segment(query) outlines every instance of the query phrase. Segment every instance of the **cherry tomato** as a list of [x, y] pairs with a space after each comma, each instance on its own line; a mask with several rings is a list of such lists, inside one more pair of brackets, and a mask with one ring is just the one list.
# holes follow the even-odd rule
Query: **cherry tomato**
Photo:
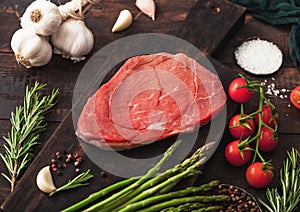
[[262, 188], [268, 186], [271, 182], [273, 178], [273, 172], [271, 168], [267, 165], [264, 168], [262, 162], [255, 162], [248, 167], [246, 171], [246, 178], [249, 185], [255, 188]]
[[[246, 123], [241, 123], [240, 119], [241, 115], [240, 114], [236, 114], [238, 115], [233, 116], [229, 122], [229, 130], [232, 136], [239, 139], [244, 139], [252, 135], [255, 129], [255, 125], [254, 120], [250, 118], [243, 122], [245, 122]], [[244, 114], [243, 117], [245, 117], [248, 115]]]
[[[252, 154], [251, 150], [245, 149], [240, 149], [239, 146], [240, 140], [236, 140], [231, 142], [226, 146], [225, 151], [225, 157], [228, 162], [232, 165], [237, 166], [241, 166], [245, 164], [249, 161]], [[249, 144], [248, 146], [247, 144], [245, 148], [250, 148]]]
[[[265, 104], [264, 106], [263, 104], [262, 111], [262, 120], [264, 123], [272, 128], [276, 127], [275, 126], [275, 122], [277, 125], [278, 121], [278, 115], [277, 111], [272, 111], [271, 107], [270, 106]], [[259, 124], [259, 117], [258, 113], [255, 117], [255, 120], [256, 124]]]
[[300, 109], [300, 86], [298, 86], [292, 90], [290, 94], [290, 100], [295, 107], [299, 109]]
[[243, 86], [247, 86], [247, 82], [242, 78], [236, 78], [230, 83], [228, 91], [229, 95], [233, 101], [237, 102], [238, 103], [244, 103], [248, 102], [253, 96], [254, 94], [255, 93], [247, 88], [243, 88]]
[[269, 152], [274, 150], [278, 145], [278, 139], [277, 135], [275, 135], [273, 131], [265, 127], [262, 127], [261, 132], [260, 140], [259, 145], [259, 149], [262, 151]]

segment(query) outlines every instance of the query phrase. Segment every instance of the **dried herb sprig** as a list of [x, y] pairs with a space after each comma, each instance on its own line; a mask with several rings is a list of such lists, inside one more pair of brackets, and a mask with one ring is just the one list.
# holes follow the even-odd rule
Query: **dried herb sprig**
[[36, 82], [34, 86], [30, 90], [27, 85], [26, 88], [23, 106], [17, 106], [15, 112], [12, 112], [10, 120], [11, 122], [11, 130], [6, 137], [3, 137], [6, 143], [4, 146], [5, 150], [5, 153], [0, 155], [6, 166], [8, 171], [8, 175], [1, 173], [11, 184], [11, 191], [13, 191], [16, 183], [20, 174], [29, 164], [33, 156], [31, 150], [34, 145], [38, 144], [39, 134], [42, 131], [46, 129], [46, 125], [44, 122], [45, 117], [45, 113], [47, 112], [56, 104], [55, 99], [58, 94], [58, 89], [54, 89], [50, 95], [45, 96], [41, 96], [40, 91], [47, 85]]
[[299, 205], [300, 201], [300, 167], [298, 162], [299, 158], [299, 152], [295, 148], [291, 148], [293, 149], [289, 152], [283, 167], [280, 171], [280, 192], [277, 188], [267, 189], [266, 194], [268, 200], [268, 204], [262, 201], [261, 202], [269, 212], [290, 212], [295, 211]]
[[56, 193], [60, 191], [71, 189], [78, 187], [89, 185], [89, 183], [84, 183], [91, 178], [93, 178], [93, 176], [94, 175], [90, 174], [90, 169], [85, 172], [82, 173], [73, 179], [68, 181], [66, 184], [58, 188], [54, 191], [49, 194], [49, 196], [51, 196]]

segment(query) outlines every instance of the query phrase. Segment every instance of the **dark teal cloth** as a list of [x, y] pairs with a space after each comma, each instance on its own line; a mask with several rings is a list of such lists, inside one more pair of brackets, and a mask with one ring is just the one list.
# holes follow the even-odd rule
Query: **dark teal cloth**
[[300, 69], [300, 10], [300, 0], [231, 0], [231, 2], [239, 4], [245, 7], [252, 13], [254, 17], [268, 23], [272, 25], [280, 25], [287, 24], [291, 25], [291, 30], [289, 38], [289, 44], [290, 56], [294, 64], [299, 71]]

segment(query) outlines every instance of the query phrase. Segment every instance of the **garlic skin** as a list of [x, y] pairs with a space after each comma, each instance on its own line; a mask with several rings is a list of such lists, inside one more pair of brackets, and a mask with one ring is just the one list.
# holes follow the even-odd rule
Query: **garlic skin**
[[21, 64], [27, 68], [42, 66], [48, 64], [52, 57], [52, 48], [48, 41], [45, 38], [38, 35], [33, 32], [32, 30], [26, 29], [21, 28], [14, 33], [11, 40], [11, 47], [15, 54], [15, 55], [17, 62]]
[[57, 6], [49, 1], [45, 0], [37, 0], [33, 2], [26, 8], [25, 12], [21, 18], [21, 23], [22, 28], [27, 28], [33, 30], [36, 34], [46, 36], [52, 35], [59, 27], [62, 21], [61, 15], [59, 10]]
[[42, 168], [39, 172], [36, 178], [36, 182], [37, 186], [42, 192], [46, 193], [50, 193], [56, 190], [56, 188], [53, 181], [50, 169], [50, 166], [45, 166], [47, 167]]
[[150, 17], [154, 22], [155, 18], [156, 6], [154, 0], [136, 0], [135, 4], [138, 9], [146, 15]]
[[70, 18], [63, 22], [59, 28], [51, 37], [51, 42], [55, 48], [54, 53], [60, 53], [64, 58], [69, 58], [75, 62], [78, 62], [85, 59], [84, 55], [85, 56], [92, 50], [94, 43], [94, 38], [93, 34], [85, 24], [84, 21]]
[[112, 29], [112, 32], [116, 32], [121, 31], [126, 29], [132, 24], [133, 20], [133, 18], [131, 12], [129, 10], [125, 9], [126, 10], [122, 10], [119, 15]]

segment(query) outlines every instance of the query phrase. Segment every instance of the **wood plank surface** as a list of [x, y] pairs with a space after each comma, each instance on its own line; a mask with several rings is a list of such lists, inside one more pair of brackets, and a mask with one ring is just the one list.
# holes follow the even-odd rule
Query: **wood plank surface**
[[[8, 20], [1, 23], [1, 30], [5, 31], [5, 36], [0, 36], [0, 67], [1, 71], [0, 76], [0, 85], [2, 85], [0, 92], [0, 119], [8, 119], [10, 115], [10, 111], [14, 110], [14, 106], [21, 104], [26, 85], [32, 85], [36, 80], [48, 84], [47, 92], [55, 87], [60, 87], [59, 103], [55, 108], [53, 114], [49, 118], [50, 121], [61, 121], [65, 116], [67, 111], [71, 109], [72, 95], [73, 90], [77, 77], [86, 61], [74, 64], [69, 60], [63, 58], [55, 54], [49, 64], [43, 67], [39, 67], [28, 70], [17, 63], [10, 47], [10, 40], [15, 30], [19, 28], [19, 19], [26, 7], [32, 1], [4, 1], [0, 3], [0, 20]], [[181, 28], [191, 6], [195, 4], [196, 0], [162, 1], [157, 1], [158, 8], [156, 21], [153, 21], [149, 18], [141, 14], [134, 4], [124, 0], [116, 1], [101, 1], [100, 4], [94, 7], [86, 14], [85, 19], [86, 25], [90, 28], [94, 35], [95, 39], [95, 44], [91, 53], [87, 56], [87, 60], [97, 51], [108, 43], [125, 36], [138, 33], [148, 32], [165, 33], [171, 35], [175, 35], [180, 27]], [[134, 23], [129, 29], [118, 33], [111, 33], [111, 29], [120, 11], [125, 8], [130, 9], [134, 17]], [[51, 1], [57, 4], [67, 2], [67, 0], [57, 1]]]
[[[91, 186], [86, 187], [75, 193], [71, 191], [62, 193], [50, 198], [44, 194], [38, 191], [36, 187], [31, 185], [35, 184], [35, 177], [40, 168], [48, 164], [50, 159], [44, 155], [53, 155], [57, 151], [63, 151], [67, 150], [72, 152], [77, 151], [82, 152], [74, 134], [74, 129], [72, 123], [71, 113], [69, 113], [61, 124], [48, 141], [46, 145], [26, 172], [13, 193], [11, 193], [1, 207], [6, 211], [20, 210], [27, 211], [35, 210], [40, 211], [44, 211], [50, 208], [54, 211], [60, 210], [65, 206], [75, 202], [90, 193], [106, 186], [120, 179], [115, 177], [108, 172], [105, 179], [101, 174], [101, 170], [97, 167], [85, 156], [82, 168], [84, 170], [91, 167], [96, 178], [91, 181]], [[196, 35], [201, 41], [209, 40], [209, 42], [194, 43], [199, 49], [206, 49], [208, 54], [216, 50], [218, 46], [222, 44], [223, 40], [222, 38], [230, 35], [235, 26], [242, 23], [241, 20], [245, 13], [245, 9], [241, 7], [235, 7], [233, 11], [230, 2], [213, 0], [214, 1], [200, 1], [191, 11], [192, 15], [187, 18], [189, 24], [184, 24], [183, 29], [177, 27], [177, 31], [183, 32], [190, 37], [186, 40], [192, 39], [191, 34]], [[218, 73], [223, 77], [224, 86], [228, 86], [229, 82], [235, 75], [215, 60], [214, 64]], [[210, 28], [207, 22], [211, 21], [216, 26], [217, 22], [224, 23], [224, 18], [226, 15], [226, 10], [230, 11], [230, 15], [227, 19], [224, 30], [215, 32], [216, 28]], [[215, 3], [221, 7], [222, 5], [222, 15], [218, 16], [213, 12], [211, 3]], [[195, 29], [195, 25], [191, 24], [193, 22], [203, 26], [205, 21], [208, 33], [194, 33], [194, 30], [204, 30], [199, 26]], [[67, 179], [55, 176], [55, 181], [58, 185]], [[134, 25], [129, 30], [128, 34], [140, 32], [135, 30]], [[70, 177], [75, 170], [68, 170], [66, 175]], [[230, 107], [230, 115], [233, 114], [235, 107]], [[23, 190], [28, 191], [26, 196], [22, 195]], [[130, 155], [137, 155], [140, 153], [137, 152]], [[213, 35], [218, 39], [211, 39]], [[12, 203], [19, 202], [17, 206]], [[31, 199], [35, 199], [35, 201], [28, 201]], [[195, 21], [192, 17], [196, 17]], [[159, 28], [163, 28], [161, 24]], [[146, 29], [141, 28], [141, 31]], [[190, 41], [197, 41], [195, 39]], [[181, 34], [181, 37], [185, 35]], [[106, 41], [110, 39], [106, 38]]]
[[288, 40], [289, 38], [290, 26], [286, 25], [274, 26], [269, 25], [254, 18], [249, 13], [245, 19], [244, 23], [237, 31], [233, 36], [229, 41], [228, 39], [222, 51], [216, 51], [214, 57], [220, 61], [225, 64], [234, 64], [235, 62], [233, 53], [236, 48], [244, 41], [249, 38], [253, 37], [257, 37], [268, 40], [272, 42], [278, 46], [282, 51], [284, 55], [283, 67], [294, 67], [290, 58], [289, 53]]
[[[234, 15], [236, 6], [225, 6], [218, 1], [199, 0], [199, 5], [189, 12], [198, 0], [155, 0], [158, 9], [155, 22], [140, 13], [133, 3], [126, 0], [101, 1], [99, 5], [90, 10], [85, 17], [86, 24], [93, 32], [95, 36], [95, 45], [88, 59], [101, 48], [107, 44], [119, 38], [138, 33], [147, 32], [165, 33], [171, 35], [176, 35], [193, 43], [205, 53], [214, 57], [211, 61], [217, 68], [226, 90], [231, 77], [236, 76], [235, 72], [241, 73], [252, 79], [264, 81], [268, 84], [273, 83], [280, 89], [291, 89], [300, 84], [300, 76], [299, 71], [295, 69], [289, 57], [288, 40], [290, 26], [271, 26], [258, 20], [247, 14], [245, 22], [236, 29], [227, 24], [233, 19], [238, 23], [243, 20]], [[78, 151], [83, 154], [75, 136], [70, 113], [73, 90], [77, 77], [86, 61], [75, 64], [56, 55], [48, 66], [27, 70], [16, 63], [10, 47], [10, 38], [14, 31], [19, 28], [19, 18], [31, 0], [22, 1], [14, 0], [7, 1], [0, 0], [0, 28], [3, 33], [0, 38], [0, 137], [7, 134], [10, 128], [9, 115], [22, 101], [25, 85], [31, 85], [36, 80], [50, 84], [44, 93], [48, 93], [54, 87], [60, 87], [59, 103], [47, 118], [49, 125], [46, 131], [42, 133], [41, 145], [34, 147], [35, 155], [40, 152], [31, 166], [24, 175], [14, 193], [9, 195], [9, 184], [0, 175], [0, 205], [6, 198], [6, 202], [0, 207], [6, 211], [56, 211], [107, 185], [120, 179], [120, 178], [108, 174], [94, 165], [85, 155], [81, 170], [91, 168], [96, 178], [90, 181], [91, 186], [81, 188], [77, 190], [67, 191], [50, 198], [38, 191], [35, 185], [34, 179], [39, 168], [49, 163], [49, 158], [53, 157], [56, 151]], [[267, 39], [278, 45], [284, 53], [284, 62], [278, 73], [269, 76], [261, 77], [245, 74], [235, 63], [233, 56], [234, 49], [243, 41], [250, 37], [259, 37]], [[263, 156], [273, 161], [275, 177], [271, 186], [276, 186], [278, 182], [280, 169], [287, 150], [294, 146], [300, 151], [300, 111], [293, 107], [288, 98], [269, 96], [276, 106], [280, 114], [279, 136], [280, 142], [278, 150]], [[212, 179], [219, 179], [223, 183], [230, 183], [243, 188], [252, 193], [255, 197], [264, 199], [265, 189], [251, 189], [244, 178], [246, 166], [239, 168], [232, 167], [224, 160], [224, 151], [226, 144], [233, 139], [226, 128], [222, 140], [216, 152], [203, 169], [204, 174], [198, 179], [197, 183], [207, 182]], [[110, 32], [115, 19], [120, 10], [126, 8], [130, 9], [134, 17], [134, 24], [127, 30], [114, 34]], [[58, 186], [74, 174], [72, 165], [68, 168], [62, 177], [55, 176], [55, 181]], [[226, 119], [239, 110], [238, 105], [233, 103], [229, 99], [230, 111]], [[220, 29], [220, 33], [205, 39], [211, 31], [206, 29], [210, 24], [214, 30]], [[256, 107], [255, 102], [251, 102], [246, 107], [246, 111], [254, 111]], [[231, 20], [224, 16], [223, 7], [227, 8], [228, 12], [232, 14]], [[7, 173], [3, 163], [0, 160], [0, 172]], [[3, 152], [4, 141], [0, 138], [0, 152]], [[222, 25], [215, 22], [219, 16], [223, 18]], [[65, 2], [68, 0], [54, 0], [54, 3]], [[190, 28], [195, 28], [198, 33], [194, 31], [190, 32]], [[205, 10], [197, 11], [198, 6]], [[44, 151], [40, 151], [40, 147], [44, 147]], [[225, 64], [228, 69], [219, 63]], [[65, 119], [61, 125], [60, 122]]]

